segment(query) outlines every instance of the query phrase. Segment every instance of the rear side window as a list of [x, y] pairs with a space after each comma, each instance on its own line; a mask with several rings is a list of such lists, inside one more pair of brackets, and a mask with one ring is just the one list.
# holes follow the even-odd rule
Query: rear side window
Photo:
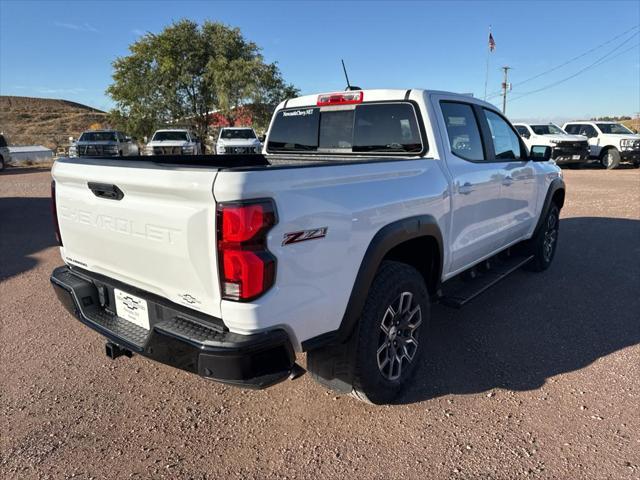
[[522, 155], [518, 137], [510, 126], [501, 116], [490, 110], [484, 109], [485, 114], [492, 136], [494, 147], [496, 160], [520, 159]]
[[389, 153], [396, 154], [419, 153], [424, 150], [415, 109], [410, 103], [373, 103], [344, 108], [326, 107], [318, 107], [284, 110], [277, 113], [272, 124], [267, 147], [268, 152], [294, 152], [315, 151], [323, 153]]
[[452, 153], [464, 159], [474, 161], [480, 161], [485, 160], [484, 152], [479, 129], [472, 107], [468, 104], [451, 102], [441, 102], [441, 107], [446, 126]]

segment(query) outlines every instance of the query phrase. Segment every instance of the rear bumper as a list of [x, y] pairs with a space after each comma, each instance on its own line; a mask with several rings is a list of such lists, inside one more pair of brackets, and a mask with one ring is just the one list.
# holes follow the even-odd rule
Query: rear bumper
[[157, 298], [150, 294], [145, 295], [133, 287], [128, 290], [147, 301], [151, 328], [148, 330], [117, 316], [111, 306], [114, 285], [121, 289], [119, 282], [111, 283], [102, 276], [98, 281], [84, 272], [78, 272], [64, 266], [54, 269], [50, 280], [59, 299], [66, 309], [83, 323], [103, 335], [110, 341], [123, 348], [151, 359], [219, 382], [256, 389], [265, 388], [288, 378], [296, 366], [293, 348], [285, 331], [280, 329], [249, 335], [241, 335], [229, 332], [219, 323], [209, 322], [186, 312], [180, 307], [157, 302]]

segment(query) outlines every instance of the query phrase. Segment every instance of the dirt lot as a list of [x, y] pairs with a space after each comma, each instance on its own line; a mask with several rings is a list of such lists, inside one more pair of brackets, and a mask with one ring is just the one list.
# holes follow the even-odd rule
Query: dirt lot
[[328, 392], [305, 376], [264, 391], [245, 391], [219, 385], [141, 358], [107, 360], [102, 338], [69, 316], [56, 301], [48, 280], [49, 272], [61, 262], [50, 228], [48, 171], [12, 169], [0, 175], [0, 315], [1, 443], [0, 476], [5, 479], [48, 478], [377, 478], [485, 478], [640, 479], [640, 170], [565, 170], [568, 194], [562, 217], [559, 250], [552, 268], [544, 274], [518, 272], [459, 312], [437, 306], [431, 327], [430, 350], [413, 387], [395, 406], [373, 407]]

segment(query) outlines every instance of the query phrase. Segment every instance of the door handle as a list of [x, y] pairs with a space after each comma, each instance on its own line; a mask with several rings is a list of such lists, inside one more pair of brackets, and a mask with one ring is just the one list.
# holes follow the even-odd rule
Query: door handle
[[458, 187], [458, 191], [460, 194], [467, 195], [473, 192], [474, 190], [473, 186], [471, 183], [467, 182], [460, 186]]
[[503, 180], [501, 185], [508, 186], [512, 185], [514, 180], [513, 179], [511, 176], [506, 176]]
[[113, 200], [120, 200], [124, 197], [124, 193], [116, 185], [93, 182], [88, 182], [87, 186], [93, 193], [97, 197]]

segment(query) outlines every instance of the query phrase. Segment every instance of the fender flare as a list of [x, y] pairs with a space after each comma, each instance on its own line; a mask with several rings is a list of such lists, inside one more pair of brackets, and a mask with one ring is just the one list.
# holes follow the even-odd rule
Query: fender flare
[[307, 351], [330, 344], [339, 344], [345, 342], [351, 334], [358, 321], [366, 300], [370, 288], [381, 263], [387, 253], [396, 246], [406, 241], [421, 237], [433, 237], [437, 243], [440, 256], [437, 275], [438, 282], [440, 281], [443, 265], [443, 244], [441, 231], [435, 218], [431, 215], [420, 215], [399, 220], [389, 224], [380, 229], [373, 237], [365, 253], [356, 277], [340, 326], [337, 330], [325, 333], [302, 342], [302, 350]]
[[[533, 233], [532, 238], [537, 234], [542, 226], [548, 212], [550, 208], [554, 196], [556, 192], [560, 191], [566, 192], [566, 188], [564, 180], [561, 178], [555, 178], [551, 183], [548, 188], [542, 208], [535, 228]], [[562, 204], [558, 206], [561, 210], [564, 204], [564, 199]]]

